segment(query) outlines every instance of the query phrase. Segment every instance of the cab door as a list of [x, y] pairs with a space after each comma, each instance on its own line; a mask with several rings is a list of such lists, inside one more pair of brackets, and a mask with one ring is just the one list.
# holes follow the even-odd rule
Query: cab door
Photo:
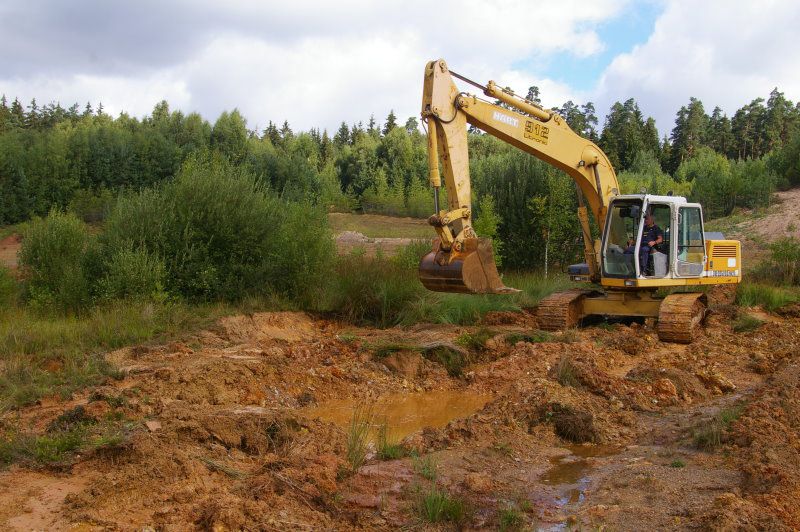
[[686, 204], [678, 207], [676, 234], [674, 240], [676, 248], [674, 264], [674, 272], [677, 277], [689, 278], [702, 276], [707, 258], [705, 254], [704, 229], [701, 208], [699, 204]]

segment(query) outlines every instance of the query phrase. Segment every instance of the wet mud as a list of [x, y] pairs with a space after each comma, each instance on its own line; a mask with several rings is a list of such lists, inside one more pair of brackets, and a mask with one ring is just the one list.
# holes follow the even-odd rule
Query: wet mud
[[[724, 293], [711, 299], [714, 311], [701, 338], [690, 346], [661, 343], [651, 324], [595, 325], [539, 342], [525, 341], [536, 327], [531, 316], [486, 318], [492, 337], [469, 353], [470, 364], [455, 378], [429, 352], [432, 346], [459, 346], [458, 338], [479, 328], [432, 325], [382, 330], [364, 329], [288, 311], [225, 318], [209, 330], [166, 345], [129, 346], [106, 355], [124, 376], [69, 398], [52, 398], [2, 417], [3, 427], [40, 435], [58, 417], [81, 405], [90, 416], [124, 419], [129, 429], [122, 442], [77, 455], [54, 468], [23, 462], [0, 472], [0, 527], [12, 530], [296, 530], [497, 529], [511, 511], [526, 530], [797, 529], [800, 515], [795, 501], [800, 492], [800, 398], [800, 317], [779, 316], [749, 333], [734, 333], [730, 326], [735, 311]], [[385, 424], [403, 451], [397, 459], [381, 460], [374, 452], [374, 431], [365, 462], [356, 468], [348, 461], [348, 432], [354, 409], [370, 407], [375, 425]], [[428, 523], [417, 509], [420, 493], [433, 486], [465, 504], [461, 522]], [[410, 346], [386, 356], [382, 345]]]

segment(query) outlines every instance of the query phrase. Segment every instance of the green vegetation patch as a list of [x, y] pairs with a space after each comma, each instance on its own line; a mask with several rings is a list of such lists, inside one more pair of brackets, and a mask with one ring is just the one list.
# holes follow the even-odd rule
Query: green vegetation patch
[[415, 502], [415, 509], [418, 515], [425, 521], [429, 523], [434, 523], [449, 522], [457, 524], [463, 523], [466, 519], [468, 515], [468, 507], [465, 501], [460, 498], [451, 495], [447, 491], [433, 484], [424, 488], [420, 488], [417, 494]]
[[745, 405], [741, 404], [737, 404], [720, 410], [711, 420], [698, 424], [692, 432], [692, 440], [695, 447], [702, 450], [710, 451], [718, 447], [723, 443], [732, 423], [738, 419], [744, 411]]
[[133, 429], [134, 424], [111, 412], [104, 419], [96, 419], [88, 416], [81, 405], [62, 414], [49, 425], [43, 434], [26, 434], [11, 430], [0, 434], [0, 464], [7, 465], [15, 462], [19, 462], [50, 466], [60, 466], [67, 465], [77, 453], [118, 447], [126, 441]]
[[754, 331], [763, 325], [764, 321], [757, 318], [749, 314], [743, 313], [738, 316], [732, 325], [733, 331], [738, 333]]
[[735, 301], [738, 306], [749, 307], [759, 306], [768, 311], [774, 311], [786, 305], [800, 301], [800, 296], [794, 291], [782, 288], [761, 284], [743, 282], [737, 288]]
[[500, 509], [498, 513], [499, 529], [502, 532], [515, 532], [523, 529], [525, 522], [524, 516], [522, 514], [518, 509], [512, 506], [507, 506]]

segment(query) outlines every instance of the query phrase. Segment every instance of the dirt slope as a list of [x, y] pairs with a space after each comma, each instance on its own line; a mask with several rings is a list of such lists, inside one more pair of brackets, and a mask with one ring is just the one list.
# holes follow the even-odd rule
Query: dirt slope
[[[535, 318], [522, 313], [488, 316], [493, 337], [471, 355], [474, 361], [459, 377], [450, 377], [443, 366], [409, 350], [387, 353], [379, 347], [399, 343], [416, 346], [453, 345], [460, 334], [477, 328], [430, 326], [383, 330], [359, 329], [297, 313], [267, 313], [223, 319], [213, 328], [171, 345], [129, 347], [109, 354], [109, 359], [125, 370], [125, 377], [67, 400], [52, 399], [2, 418], [3, 426], [39, 431], [58, 415], [80, 405], [92, 416], [123, 416], [131, 421], [131, 433], [126, 443], [82, 456], [56, 470], [17, 466], [0, 473], [0, 526], [6, 529], [94, 530], [189, 529], [234, 530], [393, 529], [423, 525], [413, 507], [420, 491], [429, 485], [416, 458], [381, 461], [372, 454], [358, 471], [350, 474], [345, 459], [347, 429], [323, 414], [333, 404], [374, 404], [377, 397], [419, 399], [426, 409], [441, 408], [444, 421], [451, 406], [421, 401], [430, 394], [481, 401], [444, 426], [420, 428], [405, 439], [405, 446], [434, 461], [437, 485], [468, 502], [466, 528], [497, 529], [501, 511], [515, 508], [525, 525], [547, 529], [577, 526], [626, 530], [724, 527], [796, 528], [800, 522], [797, 504], [800, 411], [797, 407], [800, 319], [776, 316], [756, 331], [736, 335], [729, 326], [734, 310], [719, 297], [705, 335], [692, 346], [661, 344], [650, 326], [591, 327], [535, 343], [507, 335], [536, 329]], [[743, 416], [723, 433], [721, 447], [702, 452], [692, 445], [692, 432], [709, 425], [720, 410], [745, 404]]]

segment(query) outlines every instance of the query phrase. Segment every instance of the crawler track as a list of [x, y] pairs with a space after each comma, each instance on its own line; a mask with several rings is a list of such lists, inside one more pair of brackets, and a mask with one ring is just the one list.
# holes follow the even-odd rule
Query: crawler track
[[659, 339], [666, 342], [691, 343], [695, 337], [705, 316], [707, 305], [707, 299], [704, 293], [683, 293], [681, 294], [673, 294], [666, 297], [661, 304], [657, 328]]
[[562, 330], [577, 326], [582, 317], [581, 304], [583, 299], [593, 291], [578, 289], [573, 289], [553, 294], [541, 300], [537, 309], [537, 318], [540, 330], [553, 331]]

